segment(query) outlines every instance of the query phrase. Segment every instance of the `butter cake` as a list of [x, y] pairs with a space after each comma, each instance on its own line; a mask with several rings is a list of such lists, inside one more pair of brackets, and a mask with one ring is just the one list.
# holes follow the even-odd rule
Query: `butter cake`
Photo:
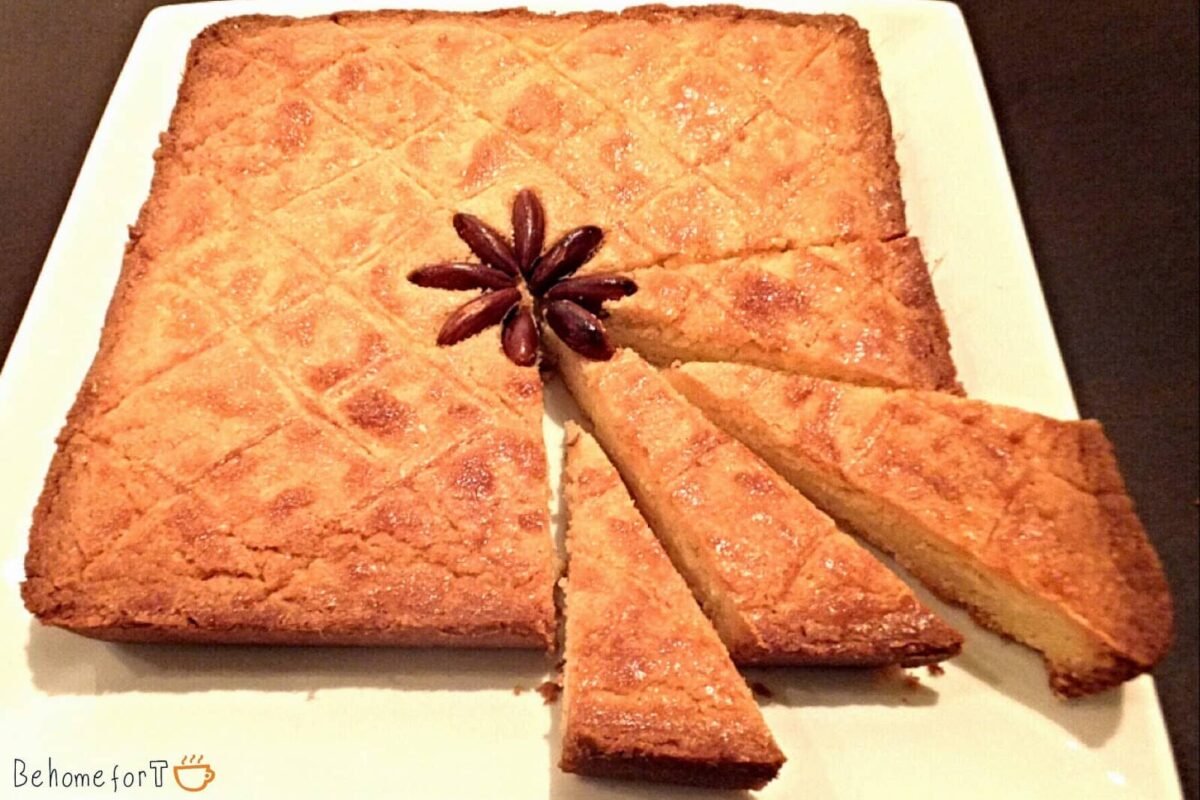
[[602, 776], [649, 779], [726, 788], [760, 788], [775, 776], [784, 761], [750, 692], [717, 635], [636, 508], [617, 473], [593, 438], [568, 422], [564, 493], [570, 523], [567, 531], [566, 636], [562, 705], [563, 725], [562, 768], [571, 772]]
[[550, 342], [567, 386], [593, 424], [598, 438], [626, 481], [641, 510], [717, 628], [737, 664], [913, 665], [936, 662], [957, 654], [962, 638], [921, 604], [911, 590], [749, 450], [711, 424], [652, 367], [630, 350], [619, 350], [611, 361], [585, 360], [551, 337]]
[[686, 364], [667, 372], [670, 382], [720, 425], [743, 441], [821, 506], [888, 552], [942, 596], [966, 606], [981, 624], [1016, 638], [1044, 654], [1054, 691], [1067, 697], [1105, 690], [1152, 668], [1168, 648], [1172, 627], [1172, 604], [1162, 568], [1128, 496], [1108, 440], [1096, 421], [1064, 422], [1020, 410], [934, 392], [868, 388], [731, 364]]
[[[687, 281], [744, 258], [747, 285], [709, 286], [701, 313], [747, 326], [746, 358], [769, 364], [772, 347], [790, 354], [783, 364], [871, 382], [953, 387], [953, 371], [919, 251], [907, 234], [888, 115], [866, 33], [847, 17], [778, 14], [723, 7], [679, 10], [648, 6], [616, 14], [369, 12], [310, 18], [238, 17], [210, 26], [194, 40], [147, 199], [132, 232], [95, 359], [66, 422], [33, 522], [23, 593], [27, 606], [44, 622], [113, 639], [551, 645], [556, 562], [549, 534], [534, 307], [515, 274], [506, 286], [485, 270], [469, 282], [420, 270], [453, 263], [498, 270], [514, 199], [527, 188], [544, 202], [541, 236], [551, 247], [588, 228], [603, 232], [587, 253], [570, 252], [579, 281], [636, 272], [658, 299], [655, 269]], [[575, 284], [535, 306], [548, 323], [595, 357], [611, 353], [595, 302]], [[662, 339], [687, 342], [686, 355], [725, 354], [691, 322], [679, 331], [662, 324]], [[811, 305], [813, 324], [790, 324], [769, 335], [770, 319]], [[648, 341], [628, 315], [612, 314], [613, 335]], [[861, 307], [817, 298], [841, 290], [864, 293]], [[663, 308], [638, 300], [641, 320], [661, 319]]]

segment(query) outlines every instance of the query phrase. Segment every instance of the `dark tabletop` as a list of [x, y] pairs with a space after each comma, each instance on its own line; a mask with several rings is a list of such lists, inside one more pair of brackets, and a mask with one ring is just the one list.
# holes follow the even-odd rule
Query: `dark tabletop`
[[[1197, 776], [1198, 396], [1198, 275], [1200, 268], [1198, 229], [1198, 23], [1195, 3], [1163, 0], [1088, 2], [973, 0], [961, 3], [976, 42], [1053, 319], [1082, 413], [1105, 422], [1146, 526], [1164, 558], [1176, 598], [1179, 638], [1156, 674], [1187, 797], [1197, 798]], [[5, 0], [0, 6], [0, 309], [0, 360], [7, 352], [94, 129], [142, 19], [156, 0]]]

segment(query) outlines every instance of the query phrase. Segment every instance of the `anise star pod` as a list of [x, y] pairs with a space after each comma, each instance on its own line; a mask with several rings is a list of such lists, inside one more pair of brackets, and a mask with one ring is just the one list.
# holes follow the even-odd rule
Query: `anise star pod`
[[482, 263], [454, 262], [425, 265], [410, 272], [408, 280], [421, 287], [455, 290], [482, 290], [481, 294], [454, 311], [444, 323], [437, 337], [438, 345], [452, 345], [501, 323], [501, 346], [508, 359], [520, 366], [535, 365], [540, 348], [539, 322], [545, 320], [565, 344], [586, 357], [599, 360], [610, 359], [615, 351], [601, 320], [604, 302], [630, 296], [638, 287], [627, 277], [616, 275], [571, 276], [589, 261], [603, 244], [604, 232], [597, 226], [582, 226], [569, 231], [543, 253], [546, 214], [534, 191], [524, 188], [515, 197], [512, 213], [512, 240], [473, 215], [458, 212], [452, 222], [460, 238]]
[[528, 279], [529, 286], [535, 295], [540, 295], [556, 282], [571, 275], [591, 259], [603, 241], [603, 231], [595, 226], [584, 226], [570, 231], [537, 260]]
[[568, 300], [555, 300], [546, 304], [544, 311], [545, 319], [552, 329], [566, 345], [582, 355], [593, 360], [609, 360], [615, 351], [600, 320], [595, 314]]
[[446, 320], [437, 337], [437, 344], [442, 345], [451, 345], [470, 337], [503, 320], [506, 315], [520, 300], [520, 292], [515, 286], [492, 292], [486, 293], [460, 307]]
[[486, 264], [514, 277], [519, 273], [516, 257], [510, 245], [500, 233], [473, 215], [458, 212], [453, 219], [453, 225], [458, 235], [478, 258]]
[[522, 274], [527, 277], [542, 249], [544, 241], [544, 210], [535, 193], [529, 189], [523, 189], [518, 194], [514, 203], [512, 215], [513, 238], [516, 257]]

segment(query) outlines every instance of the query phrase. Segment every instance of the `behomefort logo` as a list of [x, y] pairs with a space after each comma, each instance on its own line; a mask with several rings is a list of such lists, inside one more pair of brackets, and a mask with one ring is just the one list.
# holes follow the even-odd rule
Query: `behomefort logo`
[[115, 793], [123, 789], [160, 789], [168, 785], [167, 774], [178, 787], [189, 792], [200, 792], [215, 779], [215, 771], [199, 756], [185, 756], [179, 765], [172, 767], [167, 760], [159, 759], [148, 761], [146, 768], [128, 767], [113, 763], [109, 768], [82, 769], [68, 768], [55, 764], [52, 757], [47, 757], [44, 768], [40, 763], [29, 763], [20, 758], [13, 758], [13, 788], [23, 790], [52, 789], [70, 789], [77, 793], [81, 790], [108, 790]]

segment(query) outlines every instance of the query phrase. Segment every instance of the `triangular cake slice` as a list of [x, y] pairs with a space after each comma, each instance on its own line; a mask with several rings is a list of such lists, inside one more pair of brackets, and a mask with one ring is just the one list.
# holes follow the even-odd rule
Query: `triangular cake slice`
[[775, 776], [784, 761], [746, 684], [733, 665], [724, 646], [633, 503], [618, 474], [594, 439], [570, 423], [568, 427], [565, 494], [570, 520], [567, 536], [570, 575], [566, 583], [566, 634], [563, 709], [563, 770], [582, 774], [655, 780], [727, 788], [759, 788]]
[[906, 386], [959, 392], [947, 331], [917, 239], [907, 237], [885, 242], [858, 242], [757, 253], [707, 262], [669, 264], [633, 270], [629, 274], [639, 287], [637, 294], [612, 306], [605, 326], [616, 344], [633, 348], [655, 364], [667, 365], [675, 361], [729, 361], [877, 386]]
[[1172, 635], [1172, 603], [1160, 563], [1128, 497], [1110, 446], [1098, 422], [1058, 421], [1037, 414], [935, 392], [875, 389], [789, 375], [740, 364], [685, 364], [667, 372], [670, 381], [711, 418], [756, 451], [812, 499], [886, 550], [942, 596], [967, 606], [980, 622], [1043, 652], [1054, 691], [1068, 697], [1104, 690], [1151, 668], [1163, 656]]
[[959, 652], [960, 636], [928, 611], [905, 585], [746, 447], [718, 429], [671, 387], [664, 377], [632, 351], [622, 349], [609, 361], [588, 361], [548, 336], [569, 389], [594, 424], [595, 433], [627, 482], [640, 508], [716, 626], [736, 662], [745, 664], [910, 665], [939, 661]]

